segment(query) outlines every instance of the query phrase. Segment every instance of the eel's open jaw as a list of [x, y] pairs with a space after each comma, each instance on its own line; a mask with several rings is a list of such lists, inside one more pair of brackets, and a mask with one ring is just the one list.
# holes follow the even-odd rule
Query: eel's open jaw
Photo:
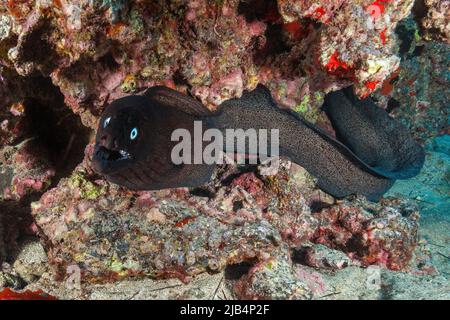
[[100, 158], [101, 160], [106, 161], [119, 161], [128, 160], [132, 159], [132, 156], [127, 151], [123, 150], [114, 150], [108, 149], [102, 146], [101, 145], [96, 152], [96, 156]]
[[94, 152], [93, 159], [94, 170], [100, 173], [105, 174], [118, 169], [122, 168], [126, 165], [128, 161], [133, 160], [133, 156], [128, 152], [124, 150], [118, 149], [120, 150], [112, 150], [107, 148], [103, 146], [96, 147]]

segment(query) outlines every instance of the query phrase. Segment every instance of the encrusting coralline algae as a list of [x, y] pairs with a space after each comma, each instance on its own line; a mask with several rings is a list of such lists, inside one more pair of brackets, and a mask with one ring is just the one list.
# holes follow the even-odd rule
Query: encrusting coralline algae
[[[154, 85], [163, 85], [191, 94], [212, 110], [222, 102], [264, 83], [282, 107], [292, 109], [332, 133], [329, 122], [320, 110], [325, 94], [353, 84], [358, 95], [366, 96], [374, 92], [379, 104], [408, 125], [416, 138], [421, 141], [447, 133], [448, 74], [445, 70], [448, 51], [448, 16], [441, 13], [447, 1], [424, 1], [425, 9], [412, 0], [314, 1], [205, 1], [147, 1], [38, 0], [34, 1], [8, 1], [0, 3], [0, 261], [12, 264], [13, 251], [20, 251], [20, 235], [39, 236], [50, 261], [43, 262], [53, 278], [45, 288], [64, 283], [74, 266], [80, 269], [83, 286], [133, 278], [174, 278], [194, 282], [205, 272], [219, 273], [233, 265], [250, 264], [249, 271], [229, 287], [236, 297], [309, 299], [326, 296], [346, 272], [358, 277], [375, 265], [389, 272], [399, 269], [406, 274], [437, 274], [419, 234], [418, 209], [413, 200], [389, 198], [375, 204], [358, 197], [337, 202], [316, 188], [312, 177], [302, 168], [283, 160], [281, 173], [267, 177], [260, 175], [261, 168], [221, 167], [209, 184], [200, 188], [133, 192], [108, 183], [91, 170], [93, 133], [100, 115], [109, 102]], [[32, 278], [5, 267], [0, 275], [0, 285], [19, 288], [12, 279], [26, 278], [34, 293]], [[329, 272], [341, 272], [334, 279]], [[415, 13], [415, 22], [409, 15]]]

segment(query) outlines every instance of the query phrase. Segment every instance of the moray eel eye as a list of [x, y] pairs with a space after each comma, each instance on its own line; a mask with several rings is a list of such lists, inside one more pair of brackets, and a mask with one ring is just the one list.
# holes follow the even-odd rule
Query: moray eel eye
[[137, 128], [133, 128], [130, 133], [130, 139], [133, 140], [137, 137], [138, 133], [138, 132]]
[[111, 118], [112, 117], [109, 117], [105, 119], [103, 125], [104, 129], [105, 128], [109, 125]]

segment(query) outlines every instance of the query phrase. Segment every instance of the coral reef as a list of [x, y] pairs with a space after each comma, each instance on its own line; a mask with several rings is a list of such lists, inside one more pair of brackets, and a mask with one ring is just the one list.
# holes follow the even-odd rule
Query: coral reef
[[450, 6], [450, 2], [446, 0], [421, 0], [416, 4], [416, 8], [415, 12], [418, 17], [421, 20], [420, 23], [423, 29], [424, 36], [428, 39], [434, 39], [450, 43], [450, 21], [449, 16]]
[[[275, 97], [285, 106], [302, 110], [301, 102], [308, 98], [319, 106], [324, 93], [354, 83], [356, 91], [361, 95], [367, 95], [375, 89], [398, 67], [399, 59], [395, 55], [395, 25], [408, 15], [413, 4], [412, 0], [374, 2], [312, 1], [293, 3], [289, 1], [270, 2], [252, 1], [183, 1], [171, 2], [155, 1], [150, 4], [143, 1], [73, 1], [61, 0], [56, 3], [44, 1], [9, 3], [0, 11], [2, 59], [4, 65], [14, 69], [22, 76], [40, 73], [50, 77], [63, 93], [67, 104], [82, 118], [84, 124], [94, 128], [95, 120], [105, 103], [125, 94], [157, 83], [173, 86], [183, 91], [188, 90], [212, 109], [226, 99], [242, 95], [243, 89], [252, 89], [261, 82], [273, 89]], [[259, 8], [254, 14], [246, 5]]]
[[[85, 160], [70, 178], [62, 179], [58, 187], [45, 193], [40, 200], [32, 205], [33, 215], [50, 248], [49, 255], [50, 262], [56, 266], [63, 278], [69, 265], [79, 265], [86, 281], [104, 281], [111, 278], [148, 275], [155, 277], [168, 277], [173, 276], [183, 279], [205, 271], [220, 271], [230, 264], [255, 261], [266, 261], [283, 242], [295, 247], [308, 240], [338, 248], [364, 264], [378, 263], [393, 269], [403, 269], [409, 261], [416, 244], [416, 225], [414, 215], [406, 217], [412, 210], [401, 202], [381, 205], [360, 200], [326, 208], [315, 214], [311, 213], [308, 203], [313, 203], [317, 197], [313, 182], [304, 170], [287, 162], [282, 163], [282, 172], [275, 176], [259, 176], [254, 172], [236, 173], [230, 177], [226, 169], [216, 177], [218, 186], [207, 196], [196, 195], [202, 191], [192, 192], [185, 188], [153, 192], [131, 192], [97, 179], [88, 166], [89, 161]], [[89, 147], [87, 153], [87, 159], [93, 148]]]
[[411, 18], [407, 18], [397, 25], [396, 31], [401, 38], [399, 42], [399, 54], [402, 59], [401, 66], [383, 84], [382, 88], [374, 94], [379, 103], [383, 107], [393, 116], [399, 119], [410, 128], [411, 133], [419, 140], [423, 141], [449, 132], [449, 113], [448, 102], [450, 98], [450, 93], [448, 89], [448, 84], [450, 80], [450, 75], [446, 67], [446, 62], [450, 57], [450, 52], [447, 44], [436, 42], [427, 42], [420, 35], [419, 29], [415, 21]]
[[[430, 212], [448, 212], [447, 142], [449, 88], [448, 1], [379, 0], [341, 1], [184, 0], [170, 1], [84, 0], [32, 1], [2, 1], [0, 10], [0, 287], [14, 288], [0, 293], [8, 298], [39, 297], [84, 298], [219, 298], [317, 299], [352, 298], [372, 299], [448, 297], [441, 291], [447, 280], [437, 274], [446, 267], [435, 267], [439, 250], [431, 250], [422, 237], [435, 239], [418, 227], [417, 200], [422, 218]], [[102, 111], [111, 100], [161, 84], [192, 95], [213, 111], [225, 99], [241, 96], [243, 91], [255, 88], [260, 83], [267, 85], [281, 108], [289, 108], [334, 134], [320, 107], [326, 93], [351, 85], [359, 96], [372, 95], [382, 107], [409, 127], [416, 138], [428, 146], [427, 162], [423, 174], [412, 181], [395, 185], [389, 197], [376, 205], [358, 197], [338, 201], [318, 190], [312, 177], [302, 168], [283, 159], [278, 175], [262, 176], [263, 166], [220, 166], [209, 184], [198, 188], [133, 192], [104, 181], [90, 167], [93, 134]], [[378, 269], [387, 285], [372, 291], [367, 288], [367, 277]], [[67, 284], [76, 269], [80, 271], [80, 287], [69, 291]], [[228, 279], [229, 269], [248, 266], [238, 279]], [[438, 246], [448, 246], [448, 238], [443, 237]], [[431, 229], [435, 222], [426, 220]], [[349, 286], [350, 276], [356, 285]]]
[[238, 297], [242, 299], [264, 299], [303, 300], [308, 300], [312, 298], [312, 292], [305, 283], [296, 277], [290, 262], [286, 257], [286, 250], [282, 259], [271, 259], [262, 262], [256, 265], [243, 277], [239, 281], [235, 286], [235, 291]]
[[331, 249], [331, 248], [321, 244], [304, 244], [296, 253], [295, 260], [299, 261], [306, 265], [316, 268], [325, 269], [335, 270], [342, 269], [352, 264], [351, 260], [344, 252], [337, 250]]
[[396, 200], [391, 201], [386, 199], [382, 205], [359, 201], [349, 203], [345, 202], [337, 206], [322, 210], [319, 215], [320, 226], [313, 238], [314, 242], [319, 243], [342, 250], [354, 258], [367, 265], [374, 263], [384, 265], [393, 270], [403, 269], [410, 261], [417, 242], [418, 214], [417, 208], [408, 203], [400, 202]]
[[55, 173], [53, 168], [45, 160], [47, 159], [45, 146], [39, 145], [33, 145], [30, 140], [25, 140], [18, 145], [13, 147], [7, 147], [2, 149], [0, 155], [0, 160], [3, 165], [0, 174], [2, 182], [0, 186], [3, 193], [0, 197], [4, 199], [20, 199], [29, 194], [35, 192], [45, 191], [51, 182], [51, 179]]
[[[230, 185], [219, 188], [212, 199], [191, 194], [187, 189], [177, 189], [173, 191], [145, 192], [131, 192], [95, 179], [90, 170], [80, 167], [72, 176], [61, 181], [58, 187], [45, 193], [40, 200], [32, 205], [34, 218], [52, 247], [49, 253], [50, 261], [59, 266], [63, 273], [68, 265], [79, 264], [83, 269], [84, 277], [103, 279], [143, 274], [159, 277], [176, 276], [182, 279], [206, 270], [219, 271], [229, 264], [268, 257], [285, 235], [295, 242], [303, 237], [314, 219], [308, 216], [309, 209], [300, 193], [294, 203], [284, 203], [290, 183], [288, 176], [269, 182], [276, 185], [275, 191], [267, 190], [265, 195], [261, 193], [264, 182], [251, 173], [245, 173], [231, 180]], [[282, 213], [289, 210], [293, 213], [292, 217], [284, 218]], [[269, 205], [275, 206], [270, 211]]]

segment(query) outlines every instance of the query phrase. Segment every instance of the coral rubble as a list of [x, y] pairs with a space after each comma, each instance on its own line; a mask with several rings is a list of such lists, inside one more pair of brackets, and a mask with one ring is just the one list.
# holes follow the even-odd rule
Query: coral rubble
[[229, 264], [268, 260], [282, 243], [287, 243], [293, 248], [308, 240], [343, 250], [352, 258], [364, 264], [378, 263], [397, 270], [406, 266], [416, 245], [416, 223], [410, 208], [403, 208], [403, 202], [383, 205], [371, 204], [364, 200], [328, 207], [313, 215], [307, 203], [313, 203], [315, 196], [314, 185], [304, 170], [288, 163], [284, 163], [282, 172], [272, 177], [259, 177], [253, 172], [239, 173], [227, 184], [218, 176], [220, 186], [207, 196], [191, 194], [186, 188], [153, 192], [131, 192], [97, 179], [90, 169], [82, 167], [89, 164], [87, 160], [68, 178], [61, 180], [58, 187], [45, 193], [38, 202], [32, 203], [33, 214], [40, 229], [50, 245], [49, 258], [64, 278], [68, 266], [77, 265], [81, 267], [85, 280], [104, 281], [111, 278], [145, 275], [156, 277], [174, 276], [183, 279], [208, 270], [215, 272], [222, 270]]

